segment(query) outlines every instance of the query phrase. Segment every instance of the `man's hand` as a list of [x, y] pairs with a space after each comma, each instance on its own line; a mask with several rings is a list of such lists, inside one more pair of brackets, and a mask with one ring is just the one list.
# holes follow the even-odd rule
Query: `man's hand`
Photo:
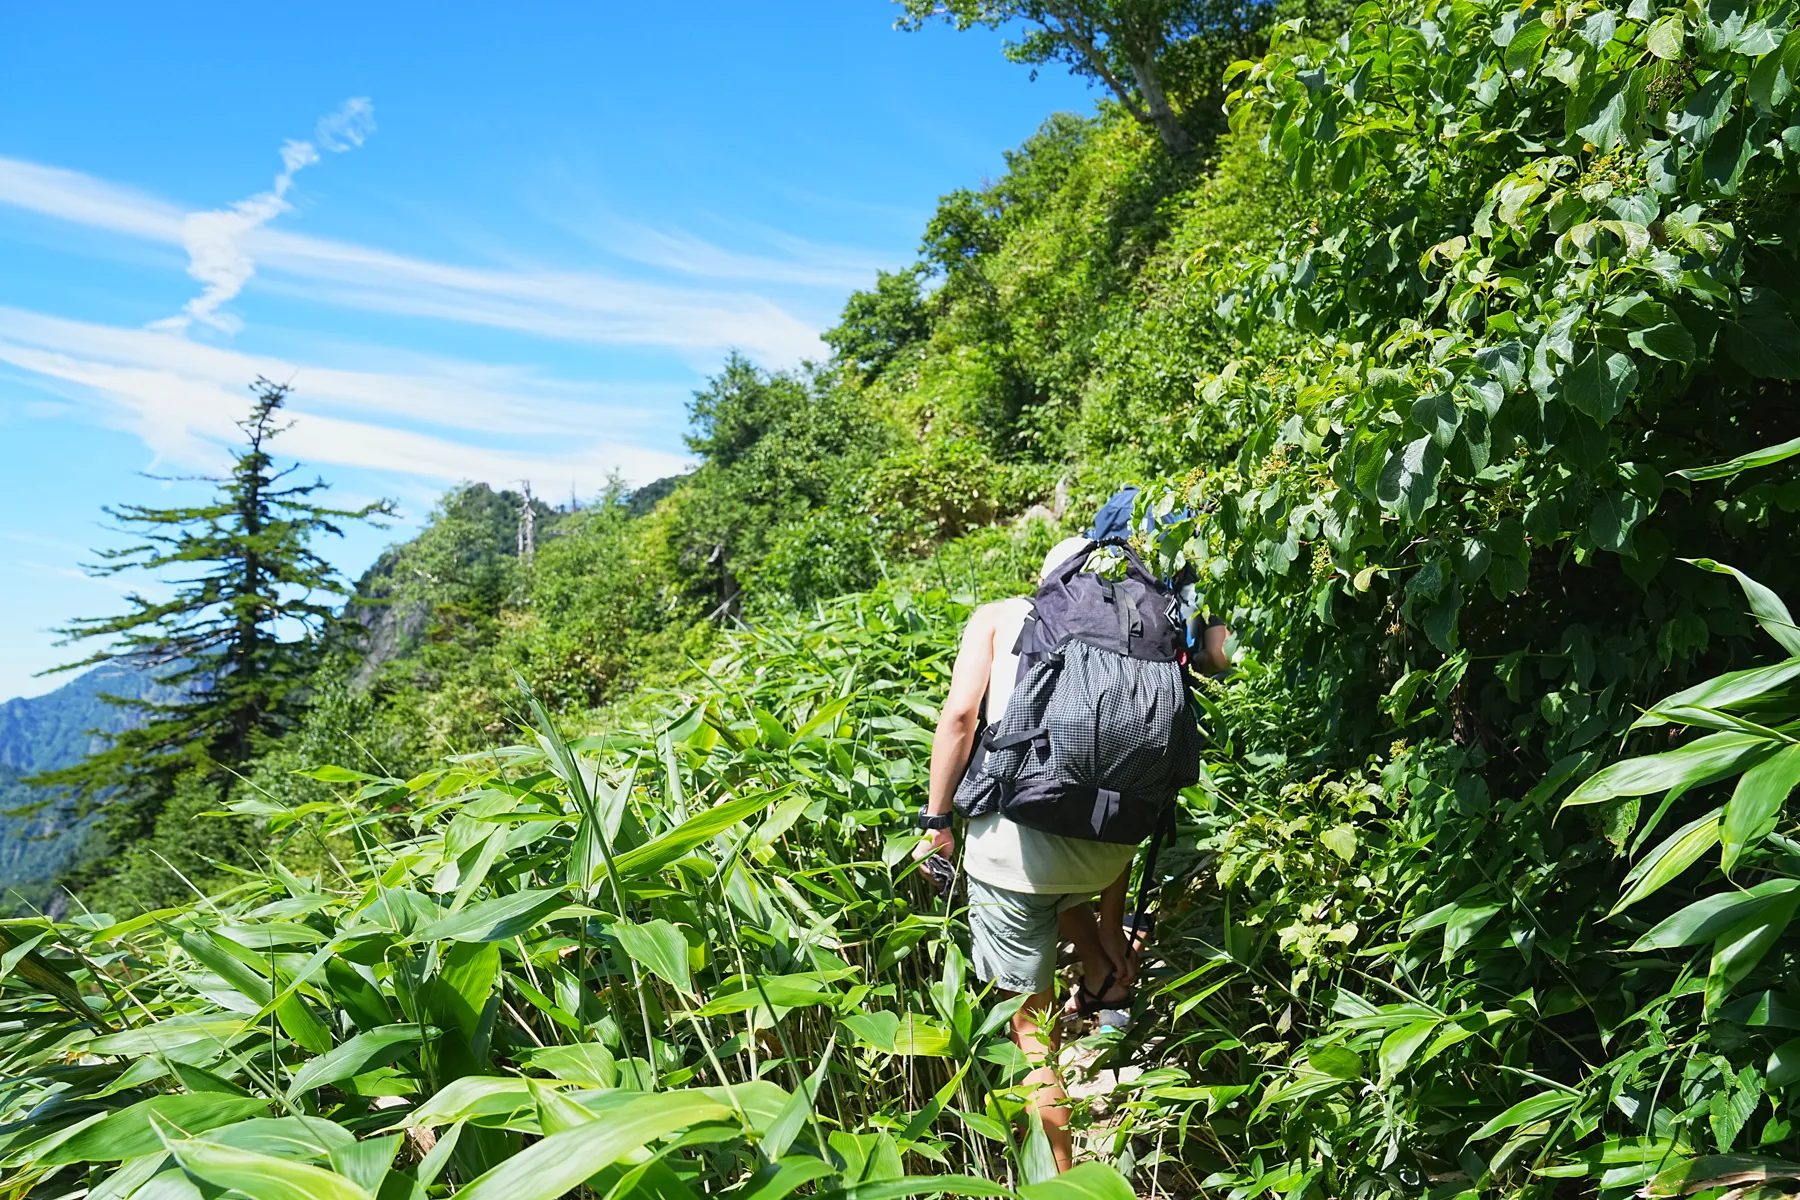
[[912, 857], [916, 860], [922, 860], [934, 853], [943, 855], [947, 860], [954, 860], [956, 845], [954, 834], [950, 829], [926, 831], [912, 852]]
[[1101, 947], [1112, 963], [1116, 983], [1121, 986], [1130, 986], [1135, 979], [1138, 954], [1130, 945], [1126, 932], [1118, 923], [1102, 921], [1097, 929]]

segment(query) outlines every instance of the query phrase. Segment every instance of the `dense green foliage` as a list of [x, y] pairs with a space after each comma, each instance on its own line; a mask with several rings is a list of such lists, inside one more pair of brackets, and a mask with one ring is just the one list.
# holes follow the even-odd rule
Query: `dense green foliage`
[[[899, 1177], [952, 1170], [1020, 1184], [1042, 1170], [1042, 1146], [1017, 1128], [1019, 1055], [996, 1033], [1005, 1010], [966, 986], [960, 915], [930, 902], [904, 857], [954, 633], [974, 600], [1020, 590], [1041, 553], [1122, 481], [1149, 483], [1164, 561], [1198, 568], [1207, 605], [1236, 628], [1236, 672], [1202, 688], [1208, 778], [1187, 795], [1136, 1025], [1080, 1048], [1100, 1068], [1076, 1114], [1082, 1149], [1148, 1188], [1248, 1197], [1785, 1194], [1796, 1181], [1800, 950], [1794, 621], [1800, 335], [1792, 313], [1800, 33], [1777, 5], [1400, 3], [1363, 5], [1331, 28], [1290, 21], [1231, 76], [1231, 130], [1180, 156], [1130, 111], [1053, 118], [982, 188], [948, 193], [924, 233], [920, 262], [850, 299], [826, 364], [778, 373], [734, 359], [692, 405], [697, 471], [641, 500], [616, 489], [575, 513], [533, 508], [534, 550], [522, 554], [521, 496], [462, 488], [361, 584], [365, 632], [328, 637], [304, 718], [227, 795], [196, 788], [90, 897], [107, 915], [14, 924], [3, 985], [21, 1018], [8, 1033], [5, 1161], [17, 1190], [159, 1186], [210, 1195], [258, 1171], [321, 1195], [513, 1194], [559, 1153], [599, 1194], [890, 1195], [985, 1186]], [[953, 20], [1116, 18], [1133, 5], [948, 6]], [[1220, 87], [1176, 29], [1155, 63], [1183, 99]], [[596, 1128], [641, 1110], [632, 1139]]]

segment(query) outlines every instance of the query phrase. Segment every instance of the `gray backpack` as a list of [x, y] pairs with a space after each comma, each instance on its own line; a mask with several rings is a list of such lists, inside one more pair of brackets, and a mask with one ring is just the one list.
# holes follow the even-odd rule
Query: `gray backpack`
[[[1199, 780], [1200, 734], [1191, 705], [1185, 667], [1186, 638], [1174, 593], [1121, 541], [1094, 542], [1058, 567], [1039, 587], [1018, 641], [1019, 673], [1012, 699], [1001, 721], [983, 730], [953, 801], [964, 818], [996, 813], [1025, 826], [1071, 838], [1135, 846], [1172, 823], [1175, 793]], [[1116, 581], [1083, 569], [1099, 545], [1119, 545], [1126, 559], [1125, 578]]]

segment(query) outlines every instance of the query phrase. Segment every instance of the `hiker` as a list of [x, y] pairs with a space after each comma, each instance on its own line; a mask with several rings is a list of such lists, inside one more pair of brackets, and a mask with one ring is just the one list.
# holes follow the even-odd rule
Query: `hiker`
[[[1131, 867], [1139, 842], [1172, 824], [1174, 792], [1198, 777], [1198, 738], [1178, 663], [1188, 639], [1171, 592], [1131, 557], [1136, 585], [1117, 585], [1094, 574], [1077, 581], [1095, 543], [1078, 536], [1059, 543], [1044, 560], [1038, 597], [1003, 600], [976, 609], [964, 632], [933, 742], [928, 803], [919, 820], [926, 834], [915, 856], [953, 859], [952, 804], [968, 818], [962, 867], [967, 881], [975, 974], [1004, 993], [1029, 996], [1012, 1020], [1012, 1038], [1026, 1054], [1046, 1062], [1027, 1078], [1030, 1108], [1042, 1123], [1060, 1171], [1073, 1163], [1067, 1098], [1056, 1069], [1055, 970], [1061, 941], [1071, 941], [1082, 963], [1082, 979], [1069, 1011], [1119, 1025], [1131, 1004], [1137, 957], [1124, 914]], [[1132, 654], [1163, 655], [1141, 695], [1157, 699], [1149, 714], [1088, 707], [1084, 718], [1090, 767], [1106, 758], [1105, 734], [1122, 743], [1149, 738], [1135, 760], [1142, 792], [1072, 786], [1045, 773], [1060, 760], [1051, 743], [1061, 715], [1050, 692], [1079, 683], [1105, 656], [1090, 647], [1111, 637]], [[1211, 674], [1226, 669], [1224, 627], [1206, 628], [1193, 665]], [[1108, 626], [1076, 634], [1083, 650], [1054, 643], [1071, 620], [1078, 626], [1098, 611]], [[1066, 836], [1043, 827], [1068, 828], [1082, 836]], [[1063, 740], [1073, 747], [1082, 730]]]

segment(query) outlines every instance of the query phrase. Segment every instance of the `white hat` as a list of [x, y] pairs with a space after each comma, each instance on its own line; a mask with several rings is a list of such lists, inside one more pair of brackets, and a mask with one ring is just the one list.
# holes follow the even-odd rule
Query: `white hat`
[[1087, 537], [1074, 536], [1065, 539], [1052, 548], [1044, 560], [1040, 573], [1040, 581], [1047, 579], [1051, 573], [1075, 555], [1087, 549], [1091, 543]]

